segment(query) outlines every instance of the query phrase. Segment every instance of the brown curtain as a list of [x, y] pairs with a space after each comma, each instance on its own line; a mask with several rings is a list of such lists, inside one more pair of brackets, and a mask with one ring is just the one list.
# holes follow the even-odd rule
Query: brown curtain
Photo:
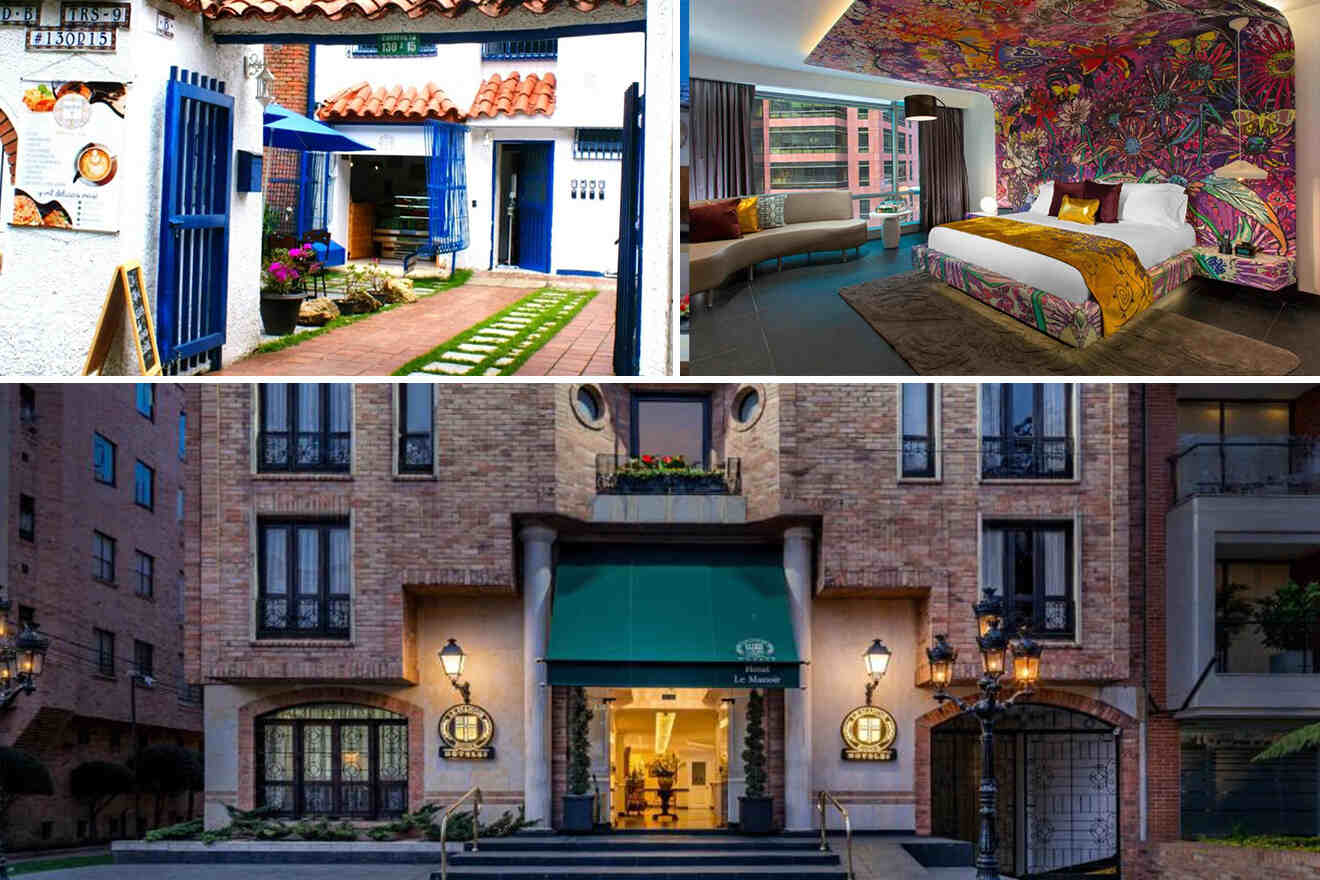
[[921, 124], [919, 145], [920, 209], [922, 230], [928, 231], [935, 226], [964, 219], [968, 206], [968, 178], [964, 149], [963, 121], [962, 110], [955, 108], [937, 107], [937, 120]]
[[752, 114], [755, 86], [693, 78], [690, 82], [690, 165], [691, 197], [693, 201], [734, 197], [754, 192], [752, 169]]

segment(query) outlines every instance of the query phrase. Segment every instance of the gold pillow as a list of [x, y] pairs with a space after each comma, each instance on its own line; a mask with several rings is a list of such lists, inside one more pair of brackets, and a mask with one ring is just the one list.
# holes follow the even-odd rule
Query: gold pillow
[[740, 227], [743, 234], [754, 233], [760, 231], [757, 207], [758, 198], [754, 196], [741, 199], [738, 205], [737, 212]]
[[1069, 221], [1087, 225], [1095, 225], [1100, 203], [1100, 199], [1082, 199], [1064, 195], [1058, 215], [1060, 220]]

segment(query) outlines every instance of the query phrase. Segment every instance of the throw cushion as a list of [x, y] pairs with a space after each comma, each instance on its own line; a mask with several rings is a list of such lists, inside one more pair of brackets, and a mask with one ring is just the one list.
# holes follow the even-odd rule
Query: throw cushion
[[757, 196], [740, 199], [737, 209], [739, 223], [742, 235], [759, 231], [757, 205]]
[[1058, 216], [1059, 220], [1074, 222], [1086, 225], [1094, 225], [1100, 205], [1100, 199], [1080, 199], [1067, 195], [1063, 197]]
[[1118, 222], [1120, 196], [1123, 184], [1119, 183], [1111, 184], [1100, 183], [1093, 180], [1087, 180], [1084, 187], [1083, 198], [1088, 199], [1098, 199], [1100, 204], [1096, 219], [1100, 223], [1113, 223]]
[[698, 205], [694, 204], [690, 206], [689, 217], [689, 241], [695, 243], [742, 238], [742, 233], [738, 218], [738, 207], [740, 200], [735, 198]]
[[1057, 217], [1064, 197], [1071, 196], [1077, 199], [1084, 198], [1085, 182], [1069, 182], [1055, 181], [1049, 215]]
[[785, 207], [787, 194], [778, 194], [776, 195], [762, 195], [758, 197], [757, 207], [758, 219], [758, 225], [760, 229], [767, 229], [785, 226]]

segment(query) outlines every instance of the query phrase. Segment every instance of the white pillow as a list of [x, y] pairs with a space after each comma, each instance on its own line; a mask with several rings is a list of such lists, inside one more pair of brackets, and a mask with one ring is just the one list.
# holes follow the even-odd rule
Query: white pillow
[[1120, 197], [1119, 220], [1160, 226], [1179, 230], [1186, 223], [1187, 197], [1183, 187], [1176, 184], [1124, 184]]
[[1054, 191], [1054, 181], [1043, 183], [1037, 197], [1028, 209], [1029, 213], [1043, 214], [1048, 216], [1051, 205]]

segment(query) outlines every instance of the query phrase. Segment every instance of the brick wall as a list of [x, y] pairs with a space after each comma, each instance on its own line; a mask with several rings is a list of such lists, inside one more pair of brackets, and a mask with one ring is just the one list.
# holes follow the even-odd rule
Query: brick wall
[[1263, 877], [1297, 880], [1318, 880], [1320, 876], [1320, 853], [1259, 849], [1202, 843], [1178, 842], [1164, 844], [1155, 848], [1151, 875], [1166, 880], [1256, 880]]
[[[267, 67], [276, 78], [272, 88], [277, 103], [294, 113], [306, 114], [309, 89], [309, 61], [310, 47], [304, 44], [268, 45], [263, 48]], [[263, 148], [263, 173], [264, 205], [276, 211], [279, 218], [279, 232], [292, 235], [296, 230], [296, 213], [298, 202], [298, 185], [286, 183], [270, 183], [273, 177], [283, 178], [296, 177], [301, 155], [291, 150]]]

